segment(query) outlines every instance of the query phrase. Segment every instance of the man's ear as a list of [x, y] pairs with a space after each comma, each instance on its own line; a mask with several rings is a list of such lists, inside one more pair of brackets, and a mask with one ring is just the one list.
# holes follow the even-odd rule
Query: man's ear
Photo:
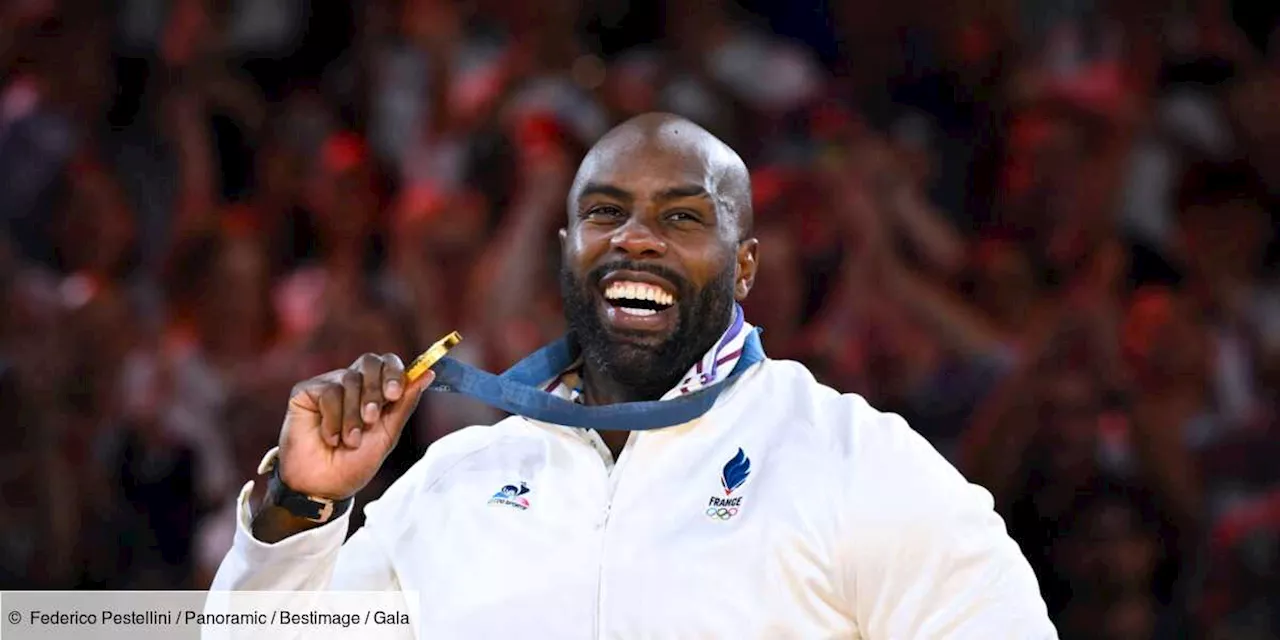
[[758, 266], [757, 258], [758, 248], [758, 239], [749, 237], [738, 244], [736, 259], [736, 275], [734, 296], [737, 301], [741, 302], [747, 297], [754, 284]]

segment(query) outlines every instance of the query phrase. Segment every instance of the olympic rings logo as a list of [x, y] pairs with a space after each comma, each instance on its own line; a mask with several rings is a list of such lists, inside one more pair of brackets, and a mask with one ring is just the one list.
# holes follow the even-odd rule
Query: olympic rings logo
[[706, 510], [706, 515], [712, 519], [721, 520], [728, 520], [737, 514], [739, 510], [735, 507], [723, 508], [711, 507]]

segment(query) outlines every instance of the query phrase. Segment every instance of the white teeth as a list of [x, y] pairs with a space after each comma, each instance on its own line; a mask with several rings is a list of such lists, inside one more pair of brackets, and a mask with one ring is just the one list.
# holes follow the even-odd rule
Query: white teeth
[[650, 309], [642, 309], [626, 307], [619, 307], [623, 312], [629, 315], [640, 316], [649, 316], [658, 313], [654, 310]]
[[656, 286], [644, 283], [624, 282], [616, 282], [608, 287], [605, 293], [605, 297], [611, 300], [628, 299], [649, 301], [668, 306], [674, 304], [674, 297], [670, 294]]

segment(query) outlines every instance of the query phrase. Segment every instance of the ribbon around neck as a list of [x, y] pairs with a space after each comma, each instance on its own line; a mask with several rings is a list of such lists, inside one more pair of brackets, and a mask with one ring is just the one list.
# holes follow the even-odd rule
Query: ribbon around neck
[[746, 337], [741, 356], [729, 376], [719, 383], [668, 400], [632, 402], [590, 406], [574, 403], [542, 390], [537, 386], [553, 378], [574, 364], [577, 354], [567, 338], [561, 338], [526, 357], [501, 375], [495, 375], [449, 357], [443, 358], [432, 367], [436, 376], [428, 390], [466, 395], [493, 407], [516, 415], [556, 425], [601, 430], [639, 431], [657, 429], [684, 424], [705, 414], [723, 392], [753, 365], [763, 361], [765, 356], [757, 328]]

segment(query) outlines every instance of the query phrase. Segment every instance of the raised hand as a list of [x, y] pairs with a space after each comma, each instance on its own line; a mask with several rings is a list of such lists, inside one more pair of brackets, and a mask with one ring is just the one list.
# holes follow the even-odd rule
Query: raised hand
[[364, 354], [347, 368], [329, 372], [297, 384], [292, 391], [280, 438], [281, 480], [297, 492], [338, 500], [353, 496], [372, 479], [396, 443], [422, 392], [435, 376], [431, 371], [410, 385], [405, 379], [403, 362], [395, 354]]

